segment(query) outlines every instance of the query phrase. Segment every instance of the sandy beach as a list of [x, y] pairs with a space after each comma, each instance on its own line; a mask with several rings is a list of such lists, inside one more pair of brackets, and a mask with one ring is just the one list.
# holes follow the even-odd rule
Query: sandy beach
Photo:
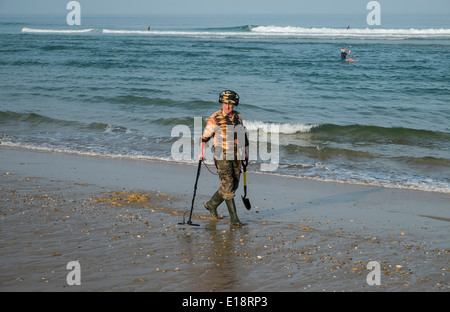
[[[197, 167], [172, 163], [129, 160], [40, 152], [0, 147], [0, 291], [198, 291], [291, 292], [314, 291], [336, 292], [367, 291], [450, 291], [450, 241], [448, 237], [450, 221], [450, 194], [394, 189], [292, 178], [266, 174], [248, 172], [248, 197], [253, 205], [250, 211], [245, 210], [240, 198], [243, 193], [242, 184], [237, 193], [238, 216], [244, 224], [243, 228], [230, 227], [228, 213], [224, 204], [218, 208], [224, 219], [212, 220], [202, 205], [219, 186], [217, 177], [203, 167], [199, 180], [193, 220], [199, 227], [177, 224], [183, 221], [183, 213], [190, 209]], [[70, 261], [79, 261], [82, 285], [67, 285], [69, 271], [66, 267]], [[380, 285], [369, 285], [366, 278], [372, 271], [366, 267], [373, 260], [380, 265]]]

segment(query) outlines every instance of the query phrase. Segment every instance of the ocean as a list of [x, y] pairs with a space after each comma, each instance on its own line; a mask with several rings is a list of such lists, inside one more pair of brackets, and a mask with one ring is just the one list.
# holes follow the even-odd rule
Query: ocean
[[[220, 108], [218, 97], [220, 92], [227, 89], [235, 90], [242, 98], [238, 107], [250, 136], [250, 171], [338, 182], [446, 193], [450, 192], [450, 20], [447, 16], [383, 16], [382, 25], [368, 27], [365, 16], [249, 15], [208, 15], [82, 16], [81, 26], [67, 26], [66, 16], [0, 16], [0, 146], [63, 153], [142, 160], [155, 160], [196, 164], [200, 133], [209, 116]], [[351, 56], [359, 62], [341, 62], [340, 49], [351, 46]], [[269, 172], [261, 164], [276, 164]], [[180, 160], [173, 151], [184, 154]]]

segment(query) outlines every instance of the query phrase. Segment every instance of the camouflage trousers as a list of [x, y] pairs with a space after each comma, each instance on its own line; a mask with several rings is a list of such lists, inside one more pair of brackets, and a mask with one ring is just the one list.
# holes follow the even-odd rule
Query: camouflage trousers
[[236, 191], [239, 185], [240, 175], [241, 172], [240, 167], [240, 161], [236, 160], [217, 160], [216, 158], [215, 163], [219, 176], [219, 180], [221, 185], [218, 190], [219, 194], [221, 195], [224, 200], [228, 200], [233, 199], [235, 195], [235, 191]]

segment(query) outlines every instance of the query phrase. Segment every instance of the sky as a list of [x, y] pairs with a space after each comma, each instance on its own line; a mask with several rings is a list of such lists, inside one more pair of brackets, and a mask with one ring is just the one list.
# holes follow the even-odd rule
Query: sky
[[[83, 14], [178, 14], [182, 13], [189, 14], [265, 14], [269, 13], [284, 14], [360, 14], [369, 12], [366, 7], [370, 0], [78, 0]], [[433, 14], [437, 13], [450, 15], [450, 0], [379, 0], [383, 14]], [[66, 5], [71, 0], [0, 0], [0, 14], [67, 14]]]

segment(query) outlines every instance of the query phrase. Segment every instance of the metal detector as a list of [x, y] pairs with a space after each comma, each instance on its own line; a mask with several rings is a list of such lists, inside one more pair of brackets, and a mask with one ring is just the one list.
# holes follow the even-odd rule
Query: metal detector
[[182, 225], [189, 224], [187, 225], [197, 226], [201, 226], [198, 224], [193, 224], [191, 220], [194, 206], [194, 202], [196, 194], [198, 180], [200, 175], [202, 160], [203, 159], [199, 160], [197, 174], [195, 183], [194, 188], [194, 192], [191, 205], [189, 220], [186, 223], [185, 220], [185, 214], [189, 211], [186, 211], [183, 215], [183, 222], [178, 224]]

